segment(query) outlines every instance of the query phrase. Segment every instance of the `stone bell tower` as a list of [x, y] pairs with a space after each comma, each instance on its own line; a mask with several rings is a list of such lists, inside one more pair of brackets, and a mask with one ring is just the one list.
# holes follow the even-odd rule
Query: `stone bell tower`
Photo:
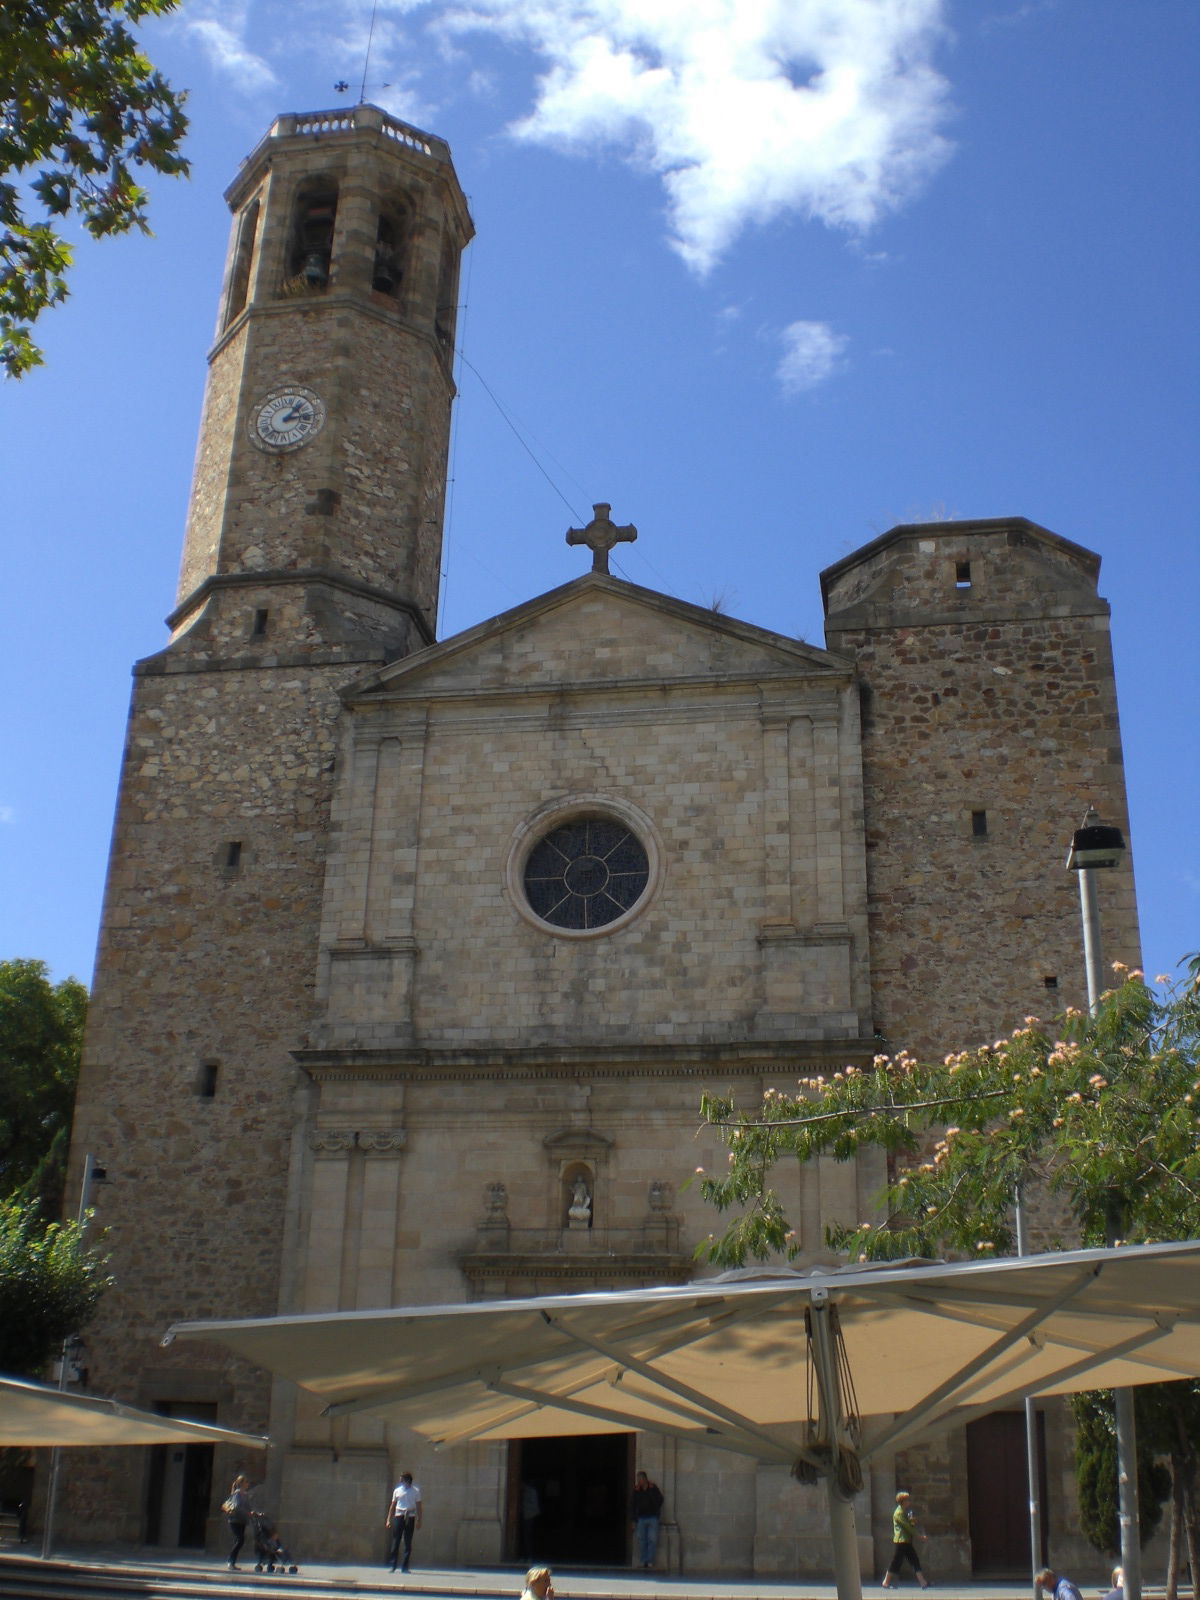
[[451, 375], [459, 258], [473, 230], [444, 142], [396, 122], [377, 108], [361, 105], [348, 111], [279, 118], [227, 192], [234, 225], [201, 434], [174, 626], [179, 632], [201, 625], [227, 638], [330, 644], [359, 633], [377, 636], [394, 654], [433, 639], [453, 384]]
[[[310, 1027], [330, 806], [339, 754], [340, 688], [368, 668], [410, 653], [434, 637], [450, 418], [458, 263], [473, 227], [445, 144], [363, 104], [348, 110], [278, 119], [226, 194], [235, 216], [201, 430], [177, 602], [167, 648], [137, 665], [75, 1124], [73, 1186], [90, 1151], [108, 1172], [93, 1198], [116, 1280], [86, 1338], [92, 1384], [110, 1394], [263, 1432], [268, 1422], [268, 1387], [258, 1374], [231, 1371], [221, 1357], [160, 1352], [157, 1338], [176, 1317], [275, 1312], [286, 1273], [282, 1244], [299, 1075], [292, 1056]], [[126, 1467], [99, 1453], [67, 1488], [73, 1525], [95, 1537], [176, 1543], [210, 1504], [205, 1485], [157, 1480], [153, 1463], [125, 1482]]]

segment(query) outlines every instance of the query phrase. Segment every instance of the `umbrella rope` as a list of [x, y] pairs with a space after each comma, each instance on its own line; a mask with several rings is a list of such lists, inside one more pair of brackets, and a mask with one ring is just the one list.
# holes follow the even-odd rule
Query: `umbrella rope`
[[[813, 1331], [810, 1311], [805, 1314], [806, 1341], [805, 1352], [807, 1424], [806, 1435], [812, 1454], [830, 1463], [826, 1470], [832, 1474], [843, 1497], [850, 1498], [862, 1490], [864, 1479], [858, 1452], [861, 1441], [861, 1422], [854, 1383], [837, 1308], [830, 1307], [830, 1328], [833, 1335], [840, 1429], [849, 1443], [837, 1438], [823, 1438], [817, 1395], [816, 1363], [813, 1358]], [[816, 1484], [822, 1474], [812, 1461], [800, 1458], [791, 1467], [791, 1475], [803, 1484]], [[830, 1433], [837, 1431], [831, 1419]]]

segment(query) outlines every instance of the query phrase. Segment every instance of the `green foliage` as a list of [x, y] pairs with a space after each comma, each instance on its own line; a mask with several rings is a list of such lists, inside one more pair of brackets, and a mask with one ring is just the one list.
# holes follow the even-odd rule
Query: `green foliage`
[[[75, 214], [94, 239], [138, 229], [147, 232], [147, 195], [133, 177], [135, 167], [171, 176], [186, 174], [189, 163], [178, 153], [187, 126], [182, 101], [141, 52], [127, 24], [174, 10], [179, 0], [5, 0], [0, 9], [0, 363], [9, 376], [20, 376], [43, 359], [30, 330], [41, 312], [65, 299], [72, 250], [50, 221]], [[41, 212], [30, 220], [26, 213], [31, 202]]]
[[876, 1056], [870, 1067], [849, 1066], [827, 1078], [802, 1079], [794, 1096], [768, 1089], [760, 1105], [741, 1109], [730, 1097], [704, 1096], [701, 1115], [720, 1129], [730, 1152], [727, 1173], [702, 1179], [702, 1194], [720, 1211], [738, 1214], [698, 1252], [725, 1266], [799, 1253], [786, 1216], [769, 1178], [773, 1168], [785, 1155], [806, 1162], [824, 1154], [845, 1162], [872, 1145], [892, 1154], [894, 1175], [881, 1199], [881, 1221], [830, 1229], [827, 1243], [861, 1260], [961, 1254], [980, 1256], [1012, 1252], [1014, 1195], [1019, 1186], [1041, 1182], [1066, 1200], [1084, 1246], [1107, 1243], [1118, 1218], [1120, 1239], [1135, 1242], [1200, 1236], [1200, 1080], [1200, 957], [1192, 957], [1186, 978], [1160, 1002], [1141, 977], [1118, 966], [1120, 986], [1104, 995], [1094, 1018], [1070, 1010], [1052, 1027], [1031, 1016], [1008, 1038], [928, 1065], [906, 1054]]
[[[1082, 1531], [1094, 1547], [1114, 1558], [1120, 1554], [1119, 1493], [1115, 1408], [1112, 1391], [1096, 1391], [1073, 1396], [1069, 1399], [1076, 1426], [1075, 1461]], [[1155, 1460], [1156, 1445], [1148, 1425], [1149, 1407], [1161, 1393], [1170, 1394], [1192, 1386], [1186, 1383], [1148, 1386], [1135, 1392], [1138, 1473], [1139, 1540], [1144, 1546], [1161, 1522], [1163, 1506], [1171, 1491], [1171, 1474]]]
[[37, 1204], [48, 1217], [60, 1212], [73, 1105], [88, 999], [86, 988], [72, 977], [52, 986], [44, 963], [32, 960], [0, 961], [0, 1198], [15, 1198]]
[[109, 1279], [104, 1275], [104, 1256], [85, 1248], [82, 1229], [77, 1223], [45, 1223], [31, 1206], [0, 1200], [0, 1371], [12, 1375], [38, 1376], [68, 1336], [80, 1330], [90, 1318]]

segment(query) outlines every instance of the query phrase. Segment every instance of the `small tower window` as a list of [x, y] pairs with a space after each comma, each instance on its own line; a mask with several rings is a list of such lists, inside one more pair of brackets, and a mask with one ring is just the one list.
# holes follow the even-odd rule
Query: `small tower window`
[[375, 291], [395, 298], [399, 296], [402, 277], [401, 251], [404, 231], [401, 215], [394, 211], [382, 213], [378, 220], [372, 275], [372, 287]]
[[452, 239], [446, 238], [443, 243], [440, 262], [437, 304], [435, 314], [435, 330], [439, 343], [449, 352], [454, 345], [457, 305], [458, 258]]
[[202, 1098], [215, 1098], [216, 1094], [219, 1074], [219, 1062], [212, 1060], [201, 1062], [198, 1072], [196, 1083], [196, 1094]]
[[238, 227], [237, 241], [231, 275], [225, 325], [229, 325], [246, 305], [259, 220], [260, 205], [256, 198], [243, 212]]
[[955, 567], [955, 587], [959, 590], [969, 590], [972, 586], [971, 565], [970, 561], [957, 561]]
[[226, 846], [224, 861], [225, 870], [232, 873], [240, 870], [243, 846], [241, 841], [229, 841]]
[[972, 837], [979, 839], [988, 837], [988, 819], [986, 810], [979, 809], [971, 811], [971, 829]]
[[268, 631], [269, 611], [265, 609], [256, 609], [254, 612], [252, 628], [252, 637], [257, 638], [265, 637]]
[[291, 294], [318, 293], [326, 289], [330, 280], [334, 231], [338, 200], [337, 188], [333, 185], [304, 188], [296, 198], [285, 292]]
[[1045, 989], [1049, 991], [1057, 991], [1059, 984], [1057, 975], [1045, 975], [1043, 981]]

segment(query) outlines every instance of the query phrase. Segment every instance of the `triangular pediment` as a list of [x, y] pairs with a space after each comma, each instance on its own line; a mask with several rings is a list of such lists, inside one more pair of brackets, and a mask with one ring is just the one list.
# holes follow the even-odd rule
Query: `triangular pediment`
[[343, 698], [351, 702], [554, 689], [560, 691], [626, 684], [751, 679], [844, 678], [853, 670], [849, 661], [824, 650], [604, 574], [591, 573], [379, 670], [344, 689]]

